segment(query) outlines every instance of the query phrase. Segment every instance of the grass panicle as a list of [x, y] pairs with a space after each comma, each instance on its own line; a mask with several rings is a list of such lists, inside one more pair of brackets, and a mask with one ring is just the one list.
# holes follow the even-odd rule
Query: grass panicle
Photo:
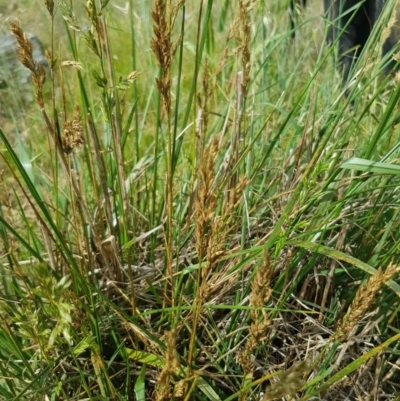
[[[155, 78], [156, 85], [161, 97], [166, 124], [167, 138], [167, 150], [166, 154], [167, 158], [166, 204], [167, 218], [166, 235], [165, 239], [167, 262], [166, 270], [169, 276], [169, 288], [166, 286], [167, 292], [174, 287], [174, 279], [172, 263], [173, 259], [173, 188], [174, 184], [173, 179], [173, 130], [171, 124], [172, 113], [171, 96], [172, 81], [171, 74], [171, 67], [179, 42], [172, 44], [172, 37], [175, 21], [180, 10], [184, 5], [185, 1], [180, 0], [174, 3], [164, 0], [156, 0], [152, 13], [153, 27], [153, 32], [154, 36], [151, 40], [150, 47], [158, 62], [160, 68], [159, 77]], [[173, 296], [170, 300], [171, 304], [174, 305]]]
[[173, 395], [178, 395], [183, 391], [178, 389], [175, 392], [172, 380], [174, 374], [178, 373], [180, 366], [179, 360], [176, 355], [176, 344], [177, 336], [175, 331], [171, 331], [166, 333], [165, 332], [166, 342], [166, 350], [165, 365], [160, 373], [157, 378], [155, 399], [158, 401], [163, 401], [170, 400]]
[[304, 376], [308, 369], [307, 363], [302, 361], [296, 363], [280, 375], [280, 380], [272, 384], [265, 390], [265, 394], [262, 398], [262, 401], [269, 401], [283, 397], [288, 396], [293, 396], [305, 385]]
[[[252, 354], [260, 344], [267, 341], [268, 336], [267, 329], [271, 326], [271, 322], [268, 317], [268, 313], [264, 309], [265, 305], [269, 302], [272, 294], [271, 285], [272, 268], [270, 258], [267, 252], [264, 250], [262, 263], [255, 273], [251, 286], [250, 305], [255, 308], [250, 312], [252, 322], [249, 329], [249, 337], [246, 342], [243, 353], [240, 356], [239, 361], [242, 367], [244, 376], [244, 385], [253, 378], [255, 366], [252, 362]], [[240, 397], [241, 401], [247, 399], [247, 392], [245, 388]]]
[[383, 285], [395, 275], [400, 269], [397, 265], [391, 263], [385, 271], [378, 269], [377, 273], [369, 278], [365, 284], [359, 287], [351, 304], [346, 314], [338, 323], [336, 337], [341, 341], [347, 341], [355, 334], [354, 331], [357, 327], [366, 313], [374, 303], [377, 296]]
[[72, 120], [68, 120], [64, 122], [64, 134], [62, 138], [62, 143], [64, 152], [68, 154], [72, 152], [76, 148], [83, 145], [85, 142], [82, 122], [80, 118], [79, 111], [75, 115], [75, 116]]
[[32, 81], [36, 88], [35, 97], [39, 107], [44, 108], [43, 93], [43, 87], [46, 80], [46, 72], [43, 64], [36, 62], [33, 57], [33, 49], [32, 44], [22, 29], [17, 21], [10, 22], [10, 28], [16, 39], [18, 43], [18, 53], [21, 63], [27, 68], [31, 71]]
[[51, 17], [55, 16], [54, 15], [55, 4], [53, 0], [44, 0], [46, 7]]

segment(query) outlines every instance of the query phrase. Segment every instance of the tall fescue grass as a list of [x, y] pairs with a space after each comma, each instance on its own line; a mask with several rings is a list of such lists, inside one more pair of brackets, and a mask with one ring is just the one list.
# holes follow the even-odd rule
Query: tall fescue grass
[[15, 21], [9, 25], [18, 41], [20, 61], [31, 71], [36, 103], [27, 107], [24, 118], [31, 123], [23, 137], [17, 132], [18, 122], [0, 130], [2, 160], [0, 218], [1, 251], [0, 316], [0, 398], [6, 400], [331, 400], [390, 400], [399, 398], [399, 251], [398, 76], [382, 76], [383, 65], [393, 54], [381, 60], [380, 45], [396, 22], [390, 18], [389, 2], [364, 54], [353, 69], [353, 79], [341, 86], [335, 63], [335, 47], [323, 46], [325, 26], [312, 1], [308, 12], [301, 17], [296, 39], [291, 42], [285, 4], [242, 0], [232, 2], [167, 0], [115, 2], [89, 0], [83, 9], [71, 1], [36, 2], [48, 15], [48, 34], [43, 36], [49, 72], [34, 60], [24, 26]]

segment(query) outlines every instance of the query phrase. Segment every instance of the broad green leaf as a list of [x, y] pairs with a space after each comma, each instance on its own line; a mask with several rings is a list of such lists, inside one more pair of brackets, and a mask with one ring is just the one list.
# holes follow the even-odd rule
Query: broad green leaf
[[216, 401], [221, 401], [220, 397], [218, 395], [214, 390], [202, 377], [198, 377], [197, 382], [199, 389], [207, 396], [209, 400]]
[[358, 171], [362, 171], [371, 172], [377, 174], [400, 175], [400, 166], [395, 165], [387, 163], [371, 161], [372, 160], [363, 159], [354, 157], [350, 159], [343, 163], [340, 167], [346, 169]]
[[150, 365], [150, 366], [162, 368], [165, 366], [165, 361], [161, 359], [156, 355], [147, 352], [135, 350], [127, 348], [125, 350], [129, 358], [141, 363]]
[[146, 400], [145, 393], [145, 376], [147, 367], [146, 364], [143, 364], [139, 375], [135, 383], [134, 390], [136, 398], [137, 401], [144, 401]]
[[89, 348], [95, 339], [95, 337], [93, 336], [88, 336], [81, 340], [81, 341], [73, 350], [73, 354], [77, 356], [84, 352], [87, 348]]
[[[377, 270], [365, 263], [356, 258], [334, 249], [328, 247], [323, 245], [310, 242], [303, 242], [289, 241], [290, 244], [296, 246], [310, 250], [316, 252], [334, 259], [340, 260], [350, 264], [372, 275], [376, 274]], [[400, 285], [392, 280], [388, 280], [385, 284], [390, 288], [400, 297]]]

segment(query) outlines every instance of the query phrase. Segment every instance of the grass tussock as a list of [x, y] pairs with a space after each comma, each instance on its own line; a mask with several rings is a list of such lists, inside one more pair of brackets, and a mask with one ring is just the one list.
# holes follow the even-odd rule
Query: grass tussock
[[[397, 22], [388, 10], [377, 25], [363, 57], [353, 67], [353, 78], [343, 87], [334, 64], [334, 48], [322, 44], [327, 29], [320, 20], [315, 0], [300, 17], [296, 40], [292, 40], [284, 4], [241, 0], [235, 5], [230, 2], [163, 0], [148, 2], [129, 0], [124, 7], [111, 1], [89, 1], [82, 6], [72, 2], [34, 1], [46, 17], [48, 33], [42, 38], [47, 65], [37, 61], [27, 32], [21, 22], [13, 21], [9, 26], [17, 41], [20, 61], [31, 73], [33, 88], [19, 88], [11, 70], [4, 93], [6, 107], [0, 113], [0, 400], [226, 400], [397, 400], [399, 396], [399, 243], [398, 101], [400, 96], [397, 77], [383, 77], [383, 64], [399, 50], [381, 60], [381, 47]], [[21, 92], [34, 90], [33, 103]]]

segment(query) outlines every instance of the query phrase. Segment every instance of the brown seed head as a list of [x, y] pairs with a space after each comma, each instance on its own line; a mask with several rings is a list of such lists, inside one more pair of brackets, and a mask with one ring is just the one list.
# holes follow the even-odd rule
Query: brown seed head
[[264, 397], [263, 396], [262, 401], [268, 401], [281, 398], [289, 395], [293, 396], [304, 386], [305, 382], [303, 378], [308, 369], [308, 364], [303, 361], [294, 364], [285, 372], [280, 376], [280, 381], [276, 382], [271, 385], [266, 389]]
[[52, 0], [44, 0], [46, 7], [51, 17], [52, 16], [53, 18], [54, 14], [54, 1]]
[[16, 39], [18, 43], [18, 52], [21, 63], [33, 73], [36, 74], [36, 64], [33, 58], [33, 49], [32, 44], [26, 35], [21, 28], [18, 21], [14, 21], [10, 23], [10, 28]]
[[400, 271], [400, 267], [391, 262], [385, 272], [380, 267], [376, 274], [371, 276], [365, 285], [359, 287], [348, 311], [342, 320], [339, 322], [337, 331], [334, 338], [343, 341], [348, 340], [357, 324], [361, 321], [366, 312], [370, 308], [383, 285], [389, 280], [398, 272]]
[[64, 126], [64, 135], [62, 139], [63, 151], [68, 154], [72, 152], [76, 148], [84, 144], [83, 126], [79, 116], [76, 112], [75, 118], [69, 121], [65, 121]]

